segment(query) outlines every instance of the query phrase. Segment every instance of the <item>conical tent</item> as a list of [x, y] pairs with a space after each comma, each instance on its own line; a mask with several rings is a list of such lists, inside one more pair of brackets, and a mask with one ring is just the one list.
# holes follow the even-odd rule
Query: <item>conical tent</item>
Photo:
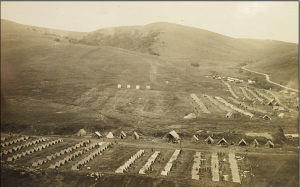
[[246, 146], [247, 144], [245, 140], [243, 139], [237, 144], [240, 146]]
[[114, 138], [114, 134], [113, 136], [112, 132], [109, 132], [107, 136], [105, 137], [110, 138]]
[[214, 141], [210, 136], [204, 141], [208, 143], [206, 144], [213, 144], [214, 142]]
[[86, 135], [86, 131], [84, 129], [80, 129], [77, 133], [77, 136], [82, 136]]
[[250, 145], [252, 147], [258, 147], [259, 145], [258, 141], [255, 139], [254, 140]]

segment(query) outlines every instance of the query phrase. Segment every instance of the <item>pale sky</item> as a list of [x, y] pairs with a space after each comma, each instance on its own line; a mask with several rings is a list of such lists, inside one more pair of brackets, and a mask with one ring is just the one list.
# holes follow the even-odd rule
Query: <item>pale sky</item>
[[28, 25], [44, 27], [63, 30], [88, 32], [107, 27], [121, 26], [142, 25], [157, 22], [169, 22], [203, 29], [236, 38], [266, 39], [277, 40], [295, 43], [299, 43], [299, 1], [290, 2], [280, 1], [268, 1], [262, 2], [256, 1], [242, 1], [238, 2], [230, 1], [225, 2], [207, 1], [167, 1], [163, 2], [155, 1], [142, 1], [138, 2], [128, 1], [91, 1], [87, 2], [79, 1], [47, 1], [49, 2], [42, 1], [38, 2], [34, 1], [20, 2], [22, 1], [1, 1], [1, 18]]

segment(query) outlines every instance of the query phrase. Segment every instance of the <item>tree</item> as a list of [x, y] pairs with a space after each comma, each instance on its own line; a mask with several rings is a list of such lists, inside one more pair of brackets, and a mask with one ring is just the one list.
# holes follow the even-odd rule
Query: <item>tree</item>
[[279, 125], [277, 125], [274, 129], [272, 136], [274, 141], [285, 141], [286, 139], [286, 138], [283, 131], [282, 127]]

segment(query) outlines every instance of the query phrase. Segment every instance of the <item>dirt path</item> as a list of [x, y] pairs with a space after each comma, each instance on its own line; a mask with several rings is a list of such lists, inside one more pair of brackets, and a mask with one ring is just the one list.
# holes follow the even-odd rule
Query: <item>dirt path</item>
[[270, 81], [270, 79], [269, 75], [262, 73], [250, 70], [245, 68], [245, 66], [243, 66], [242, 69], [244, 69], [244, 70], [259, 74], [266, 76], [266, 79], [268, 82], [281, 87], [286, 89], [289, 90], [297, 92], [299, 92], [299, 90], [298, 90], [284, 86], [279, 84], [272, 81]]
[[154, 63], [149, 60], [145, 58], [143, 58], [145, 61], [149, 63], [151, 67], [150, 70], [150, 81], [154, 83], [156, 82], [156, 79], [157, 67], [153, 64]]

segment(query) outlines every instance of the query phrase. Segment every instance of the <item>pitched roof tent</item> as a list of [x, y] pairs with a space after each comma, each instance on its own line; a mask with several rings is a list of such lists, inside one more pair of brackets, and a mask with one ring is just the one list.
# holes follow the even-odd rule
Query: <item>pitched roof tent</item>
[[217, 145], [222, 144], [228, 144], [228, 143], [223, 137], [217, 144]]
[[214, 142], [214, 141], [210, 136], [204, 141], [208, 143], [206, 144], [213, 144]]
[[113, 136], [112, 132], [109, 132], [107, 136], [105, 137], [110, 138], [114, 138], [114, 134]]
[[274, 148], [274, 143], [271, 141], [269, 139], [265, 145], [266, 147], [270, 148]]
[[247, 144], [245, 140], [243, 139], [237, 144], [240, 146], [246, 146]]
[[254, 141], [249, 145], [252, 147], [258, 147], [258, 145], [260, 145], [256, 139], [254, 139]]
[[139, 135], [134, 131], [134, 137], [135, 139], [139, 139]]
[[122, 131], [121, 130], [120, 137], [122, 139], [126, 138], [126, 134]]

